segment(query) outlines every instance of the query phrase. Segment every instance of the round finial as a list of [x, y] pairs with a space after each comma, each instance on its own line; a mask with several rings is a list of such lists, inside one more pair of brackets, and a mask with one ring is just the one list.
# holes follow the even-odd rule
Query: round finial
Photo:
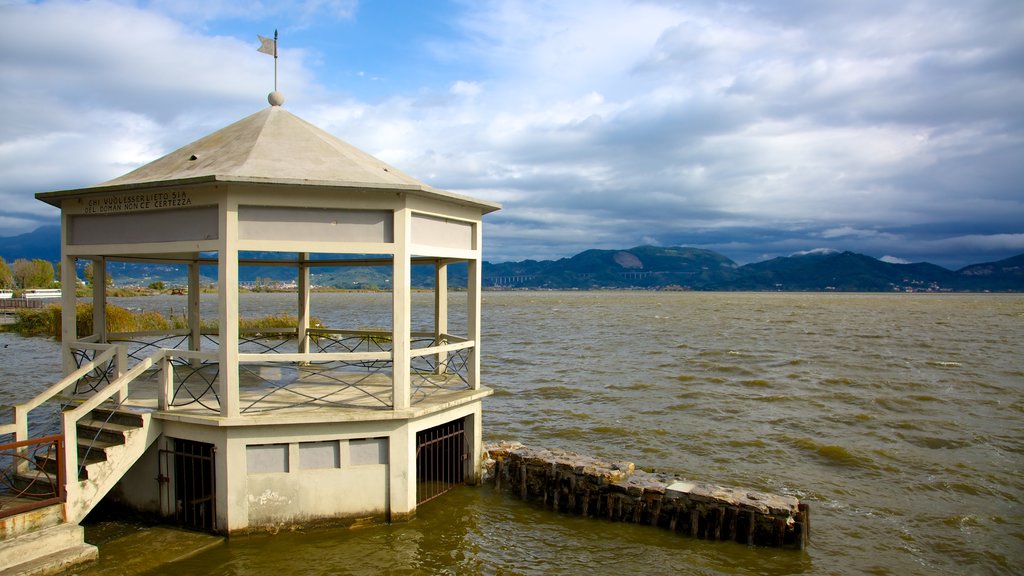
[[284, 97], [282, 93], [275, 90], [268, 95], [268, 102], [271, 104], [269, 105], [278, 107], [283, 105], [284, 101]]

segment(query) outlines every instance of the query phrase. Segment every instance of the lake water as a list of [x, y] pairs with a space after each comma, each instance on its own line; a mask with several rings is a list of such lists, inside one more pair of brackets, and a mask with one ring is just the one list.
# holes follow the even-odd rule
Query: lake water
[[[413, 522], [352, 530], [336, 529], [239, 538], [156, 573], [265, 574], [662, 574], [1019, 574], [1024, 553], [1024, 295], [575, 292], [485, 292], [484, 299], [483, 382], [497, 392], [484, 403], [485, 440], [514, 439], [530, 445], [564, 448], [699, 480], [798, 496], [812, 505], [812, 543], [806, 551], [779, 550], [692, 539], [648, 527], [568, 516], [542, 510], [486, 487], [461, 489], [421, 507]], [[0, 403], [22, 401], [57, 377], [57, 346], [52, 342], [0, 333]], [[313, 312], [331, 327], [387, 326], [390, 296], [384, 293], [315, 294]], [[245, 316], [291, 309], [295, 295], [242, 295]], [[118, 305], [181, 312], [184, 297], [117, 299]], [[420, 308], [429, 307], [430, 294], [414, 295]], [[212, 315], [212, 297], [203, 306]]]

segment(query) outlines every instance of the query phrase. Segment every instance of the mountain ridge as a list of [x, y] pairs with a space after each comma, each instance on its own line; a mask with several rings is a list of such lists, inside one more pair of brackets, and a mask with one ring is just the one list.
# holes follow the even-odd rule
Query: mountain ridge
[[[1024, 254], [997, 261], [972, 264], [955, 271], [925, 262], [895, 263], [848, 251], [814, 250], [742, 265], [715, 251], [692, 247], [643, 245], [625, 249], [591, 249], [557, 260], [526, 260], [515, 262], [483, 263], [483, 284], [486, 289], [526, 289], [589, 290], [596, 289], [845, 291], [868, 292], [912, 291], [1024, 291]], [[25, 234], [0, 239], [0, 255], [10, 264], [18, 258], [39, 258], [53, 262], [60, 258], [60, 226], [45, 226]], [[387, 286], [390, 270], [368, 267], [336, 269], [314, 275], [314, 282], [321, 285], [362, 288]], [[147, 284], [152, 281], [176, 282], [184, 278], [179, 266], [113, 263], [111, 273], [119, 283]], [[286, 267], [242, 267], [239, 274], [242, 281], [285, 281], [294, 278], [294, 272]], [[413, 281], [415, 287], [430, 287], [433, 281], [433, 274], [414, 266]], [[454, 286], [465, 282], [466, 266], [450, 266], [449, 277]]]

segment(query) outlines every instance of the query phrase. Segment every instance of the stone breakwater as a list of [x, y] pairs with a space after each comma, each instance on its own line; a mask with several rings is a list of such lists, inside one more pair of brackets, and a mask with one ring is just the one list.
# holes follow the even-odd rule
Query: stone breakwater
[[484, 481], [491, 481], [497, 489], [510, 491], [525, 500], [536, 501], [559, 512], [649, 525], [700, 538], [732, 541], [754, 545], [803, 549], [809, 542], [809, 505], [791, 497], [680, 479], [665, 474], [642, 471], [629, 462], [612, 463], [566, 451], [527, 447], [513, 441], [483, 445]]

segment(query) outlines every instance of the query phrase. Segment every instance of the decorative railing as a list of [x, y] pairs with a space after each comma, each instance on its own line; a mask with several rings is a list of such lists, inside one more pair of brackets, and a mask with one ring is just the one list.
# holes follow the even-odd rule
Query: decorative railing
[[[239, 369], [250, 393], [238, 410], [244, 415], [309, 405], [387, 409], [392, 407], [390, 376], [393, 364], [392, 333], [378, 330], [336, 330], [317, 328], [307, 330], [309, 352], [297, 352], [297, 331], [293, 328], [242, 329], [239, 334]], [[169, 332], [120, 333], [108, 335], [108, 341], [126, 347], [125, 356], [131, 364], [158, 350], [165, 350], [171, 376], [169, 408], [197, 408], [218, 413], [220, 404], [219, 367], [216, 352], [189, 352], [190, 336], [184, 329]], [[431, 333], [413, 333], [410, 342], [411, 403], [416, 404], [439, 392], [469, 389], [468, 364], [473, 342], [447, 333], [438, 339]], [[100, 370], [77, 387], [86, 390], [109, 380], [113, 373], [112, 362], [105, 372]], [[219, 348], [219, 334], [213, 330], [201, 334], [203, 347], [214, 351]], [[83, 359], [89, 359], [88, 352], [79, 352]]]
[[[0, 426], [0, 435], [13, 434], [16, 443], [29, 440], [29, 414], [51, 400], [59, 400], [66, 442], [77, 442], [73, 424], [102, 403], [114, 409], [132, 399], [152, 405], [154, 398], [160, 410], [195, 408], [219, 413], [222, 398], [217, 333], [203, 333], [202, 338], [214, 351], [188, 351], [189, 335], [181, 331], [109, 335], [109, 343], [98, 343], [91, 337], [74, 342], [70, 350], [76, 369], [28, 402], [15, 406], [13, 422]], [[244, 330], [239, 337], [239, 369], [245, 376], [247, 394], [238, 411], [247, 414], [311, 405], [387, 409], [393, 406], [390, 372], [393, 368], [391, 333], [380, 331], [348, 331], [316, 329], [308, 330], [310, 353], [286, 352], [286, 343], [296, 344], [295, 329]], [[411, 403], [416, 404], [438, 392], [471, 389], [467, 369], [474, 342], [448, 333], [437, 339], [431, 333], [414, 333], [410, 342]], [[79, 469], [76, 450], [66, 462], [66, 470]]]
[[43, 437], [4, 444], [0, 444], [0, 495], [0, 518], [6, 517], [63, 502], [64, 498], [64, 491], [62, 463], [63, 441], [61, 435], [51, 435]]

